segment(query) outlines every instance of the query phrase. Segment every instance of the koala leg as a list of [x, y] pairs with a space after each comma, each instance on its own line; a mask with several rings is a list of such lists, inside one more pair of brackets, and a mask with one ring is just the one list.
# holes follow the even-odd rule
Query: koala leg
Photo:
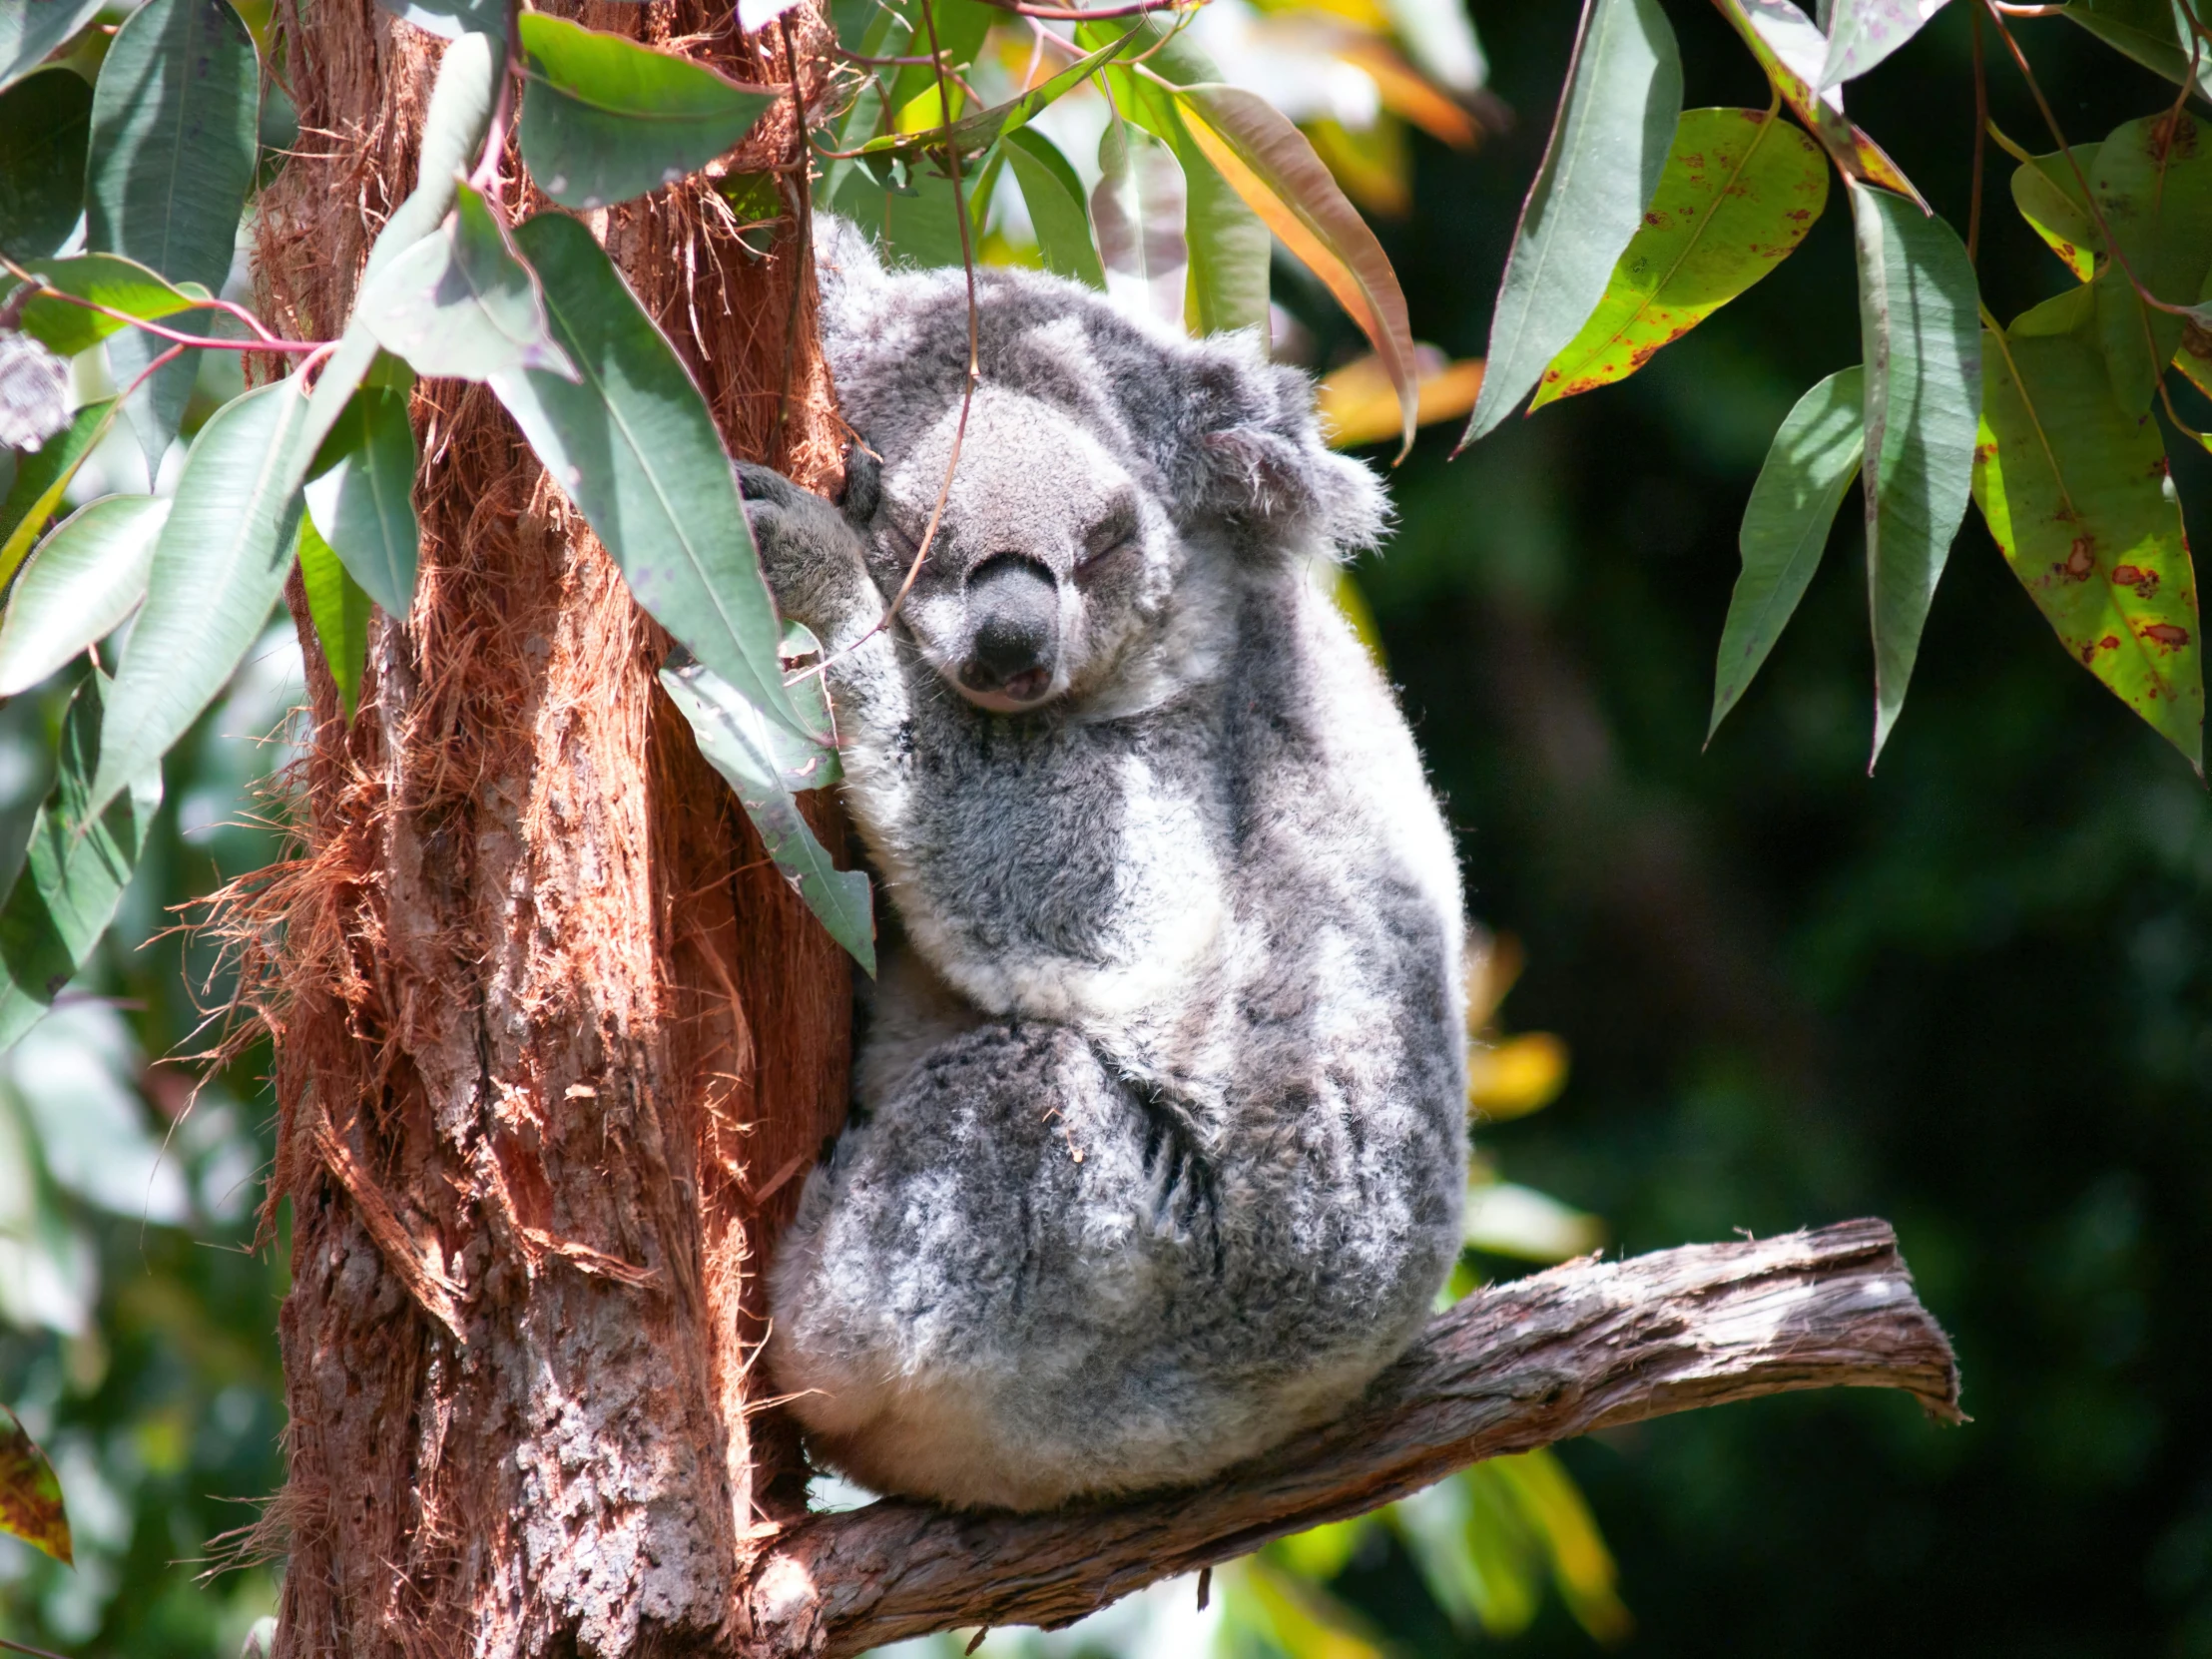
[[1046, 1508], [1075, 1495], [1185, 1483], [1248, 1455], [1330, 1409], [1374, 1369], [1365, 1354], [1340, 1367], [1293, 1332], [1256, 1368], [1237, 1236], [1251, 1228], [1224, 1211], [1261, 1208], [1230, 1191], [1174, 1108], [1116, 1071], [1072, 1028], [1041, 1022], [987, 1021], [924, 1054], [814, 1175], [772, 1271], [775, 1319], [769, 1361], [819, 1454], [868, 1485], [967, 1506]]

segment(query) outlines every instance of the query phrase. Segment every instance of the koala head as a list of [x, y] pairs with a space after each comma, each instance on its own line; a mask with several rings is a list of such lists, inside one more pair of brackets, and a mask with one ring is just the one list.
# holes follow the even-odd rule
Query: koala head
[[[1103, 687], [1164, 626], [1180, 582], [1195, 559], [1250, 567], [1373, 543], [1384, 519], [1382, 492], [1367, 468], [1326, 448], [1313, 413], [1311, 385], [1299, 371], [1268, 363], [1258, 339], [1232, 335], [1200, 341], [1116, 310], [1103, 294], [1074, 282], [1029, 272], [990, 270], [976, 276], [978, 377], [940, 523], [900, 614], [931, 666], [968, 701], [997, 713], [1027, 710]], [[945, 481], [968, 373], [967, 286], [960, 271], [885, 272], [856, 228], [827, 215], [817, 223], [824, 341], [844, 414], [862, 440], [844, 505], [867, 532], [873, 577], [886, 595], [898, 591]]]
[[[1127, 646], [1158, 616], [1175, 577], [1175, 538], [1169, 518], [1138, 477], [1082, 423], [1051, 403], [992, 383], [976, 390], [939, 526], [900, 613], [917, 644], [938, 673], [972, 703], [997, 713], [1019, 712], [1092, 687], [1108, 676]], [[910, 567], [943, 484], [959, 418], [957, 402], [883, 459], [866, 518], [871, 562], [879, 587], [894, 593]]]

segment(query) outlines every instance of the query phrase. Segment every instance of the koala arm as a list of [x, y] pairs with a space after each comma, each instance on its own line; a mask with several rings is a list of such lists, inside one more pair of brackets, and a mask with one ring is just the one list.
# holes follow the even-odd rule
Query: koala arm
[[806, 624], [831, 652], [845, 648], [880, 621], [885, 603], [867, 572], [863, 534], [839, 507], [765, 466], [739, 461], [737, 471], [746, 513], [765, 576], [785, 620]]

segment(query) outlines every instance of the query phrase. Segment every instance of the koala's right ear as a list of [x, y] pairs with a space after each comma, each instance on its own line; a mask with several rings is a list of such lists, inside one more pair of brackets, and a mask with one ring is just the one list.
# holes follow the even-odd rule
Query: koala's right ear
[[1374, 546], [1388, 520], [1385, 499], [1373, 473], [1360, 463], [1326, 448], [1311, 417], [1281, 425], [1246, 422], [1211, 431], [1200, 440], [1205, 462], [1204, 496], [1213, 511], [1258, 533], [1269, 544], [1316, 539], [1341, 551]]

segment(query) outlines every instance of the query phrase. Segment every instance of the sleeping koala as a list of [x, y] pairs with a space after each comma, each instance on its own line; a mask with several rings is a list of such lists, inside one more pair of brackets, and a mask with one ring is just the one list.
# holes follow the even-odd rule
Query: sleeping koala
[[741, 468], [750, 522], [779, 605], [825, 643], [848, 805], [897, 919], [856, 1069], [854, 1114], [777, 1249], [769, 1362], [820, 1457], [871, 1487], [964, 1506], [1049, 1507], [1075, 1497], [1194, 1482], [1335, 1413], [1410, 1341], [1459, 1248], [1465, 1153], [1460, 895], [1452, 847], [1401, 716], [1358, 641], [1310, 575], [1311, 562], [1377, 538], [1384, 507], [1372, 475], [1322, 445], [1306, 380], [1239, 336], [1197, 342], [1119, 313], [1090, 288], [1025, 272], [979, 272], [980, 375], [940, 526], [897, 617], [882, 626], [944, 481], [966, 374], [968, 321], [961, 272], [886, 273], [851, 226], [830, 221], [818, 246], [825, 343], [856, 445], [841, 509], [760, 467]]

